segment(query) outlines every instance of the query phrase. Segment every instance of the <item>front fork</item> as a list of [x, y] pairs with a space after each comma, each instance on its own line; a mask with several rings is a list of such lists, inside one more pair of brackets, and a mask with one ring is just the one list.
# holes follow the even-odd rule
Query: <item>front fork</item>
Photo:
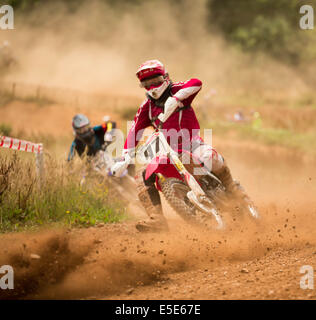
[[[214, 216], [216, 221], [218, 225], [217, 229], [222, 229], [224, 226], [224, 224], [221, 217], [218, 213], [213, 203], [209, 200], [204, 191], [194, 177], [184, 166], [176, 153], [171, 150], [168, 155], [169, 158], [172, 162], [176, 168], [179, 173], [190, 188], [191, 189], [187, 194], [188, 198], [193, 205], [203, 212], [208, 214], [210, 213]], [[158, 174], [159, 179], [163, 178], [162, 174]]]

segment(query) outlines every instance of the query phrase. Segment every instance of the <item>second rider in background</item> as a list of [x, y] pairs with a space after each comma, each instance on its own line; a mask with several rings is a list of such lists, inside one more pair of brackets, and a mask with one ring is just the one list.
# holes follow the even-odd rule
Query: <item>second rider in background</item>
[[112, 142], [113, 138], [114, 131], [116, 128], [116, 122], [110, 121], [109, 115], [103, 118], [104, 122], [103, 124], [97, 126], [91, 127], [89, 119], [83, 114], [78, 114], [73, 117], [72, 122], [72, 126], [75, 138], [71, 145], [70, 150], [68, 157], [68, 161], [72, 160], [76, 153], [81, 157], [84, 153], [86, 151], [87, 156], [95, 156], [99, 150], [103, 150], [104, 151], [108, 145]]

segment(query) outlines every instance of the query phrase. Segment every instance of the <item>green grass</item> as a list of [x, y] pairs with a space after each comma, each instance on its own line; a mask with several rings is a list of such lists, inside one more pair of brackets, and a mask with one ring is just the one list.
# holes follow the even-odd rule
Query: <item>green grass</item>
[[89, 180], [84, 190], [80, 185], [81, 173], [76, 170], [60, 164], [53, 160], [46, 162], [45, 178], [41, 185], [36, 177], [34, 159], [22, 159], [12, 155], [9, 157], [4, 157], [0, 158], [0, 232], [17, 231], [55, 224], [70, 227], [87, 227], [95, 225], [99, 223], [114, 223], [126, 219], [126, 212], [122, 205], [111, 196], [111, 192], [104, 181], [99, 182], [94, 179]]
[[128, 121], [132, 121], [134, 118], [137, 112], [138, 108], [132, 107], [127, 107], [129, 108], [124, 108], [124, 109], [119, 112], [121, 113], [119, 113], [122, 118], [123, 119]]
[[11, 94], [7, 92], [1, 91], [0, 94], [0, 108], [5, 106], [14, 100], [14, 98]]
[[226, 135], [232, 132], [236, 134], [238, 138], [245, 140], [251, 140], [270, 145], [278, 145], [290, 148], [294, 148], [309, 153], [316, 153], [316, 132], [303, 133], [299, 133], [285, 129], [260, 127], [258, 128], [254, 126], [250, 123], [237, 123], [222, 121], [213, 121], [207, 127], [213, 129], [213, 134], [218, 135]]
[[9, 136], [10, 136], [11, 132], [12, 132], [12, 128], [9, 124], [3, 123], [1, 123], [0, 126], [0, 135]]
[[40, 107], [41, 107], [48, 105], [53, 104], [56, 102], [52, 100], [43, 96], [38, 96], [40, 97], [34, 96], [25, 96], [27, 97], [23, 97], [15, 98], [15, 100], [16, 100], [28, 103], [32, 103], [36, 104]]
[[303, 95], [294, 101], [294, 102], [291, 106], [292, 108], [296, 108], [309, 107], [316, 108], [316, 96], [313, 94], [308, 93]]
[[0, 108], [5, 106], [14, 101], [19, 101], [27, 103], [33, 103], [40, 107], [41, 107], [55, 103], [56, 102], [44, 96], [37, 95], [22, 96], [18, 96], [5, 90], [1, 90], [0, 93]]

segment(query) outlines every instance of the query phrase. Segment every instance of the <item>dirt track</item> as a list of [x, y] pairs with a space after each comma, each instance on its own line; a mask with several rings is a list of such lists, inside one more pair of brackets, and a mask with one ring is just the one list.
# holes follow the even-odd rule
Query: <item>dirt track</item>
[[[225, 146], [225, 142], [218, 140], [220, 147], [226, 150], [225, 155], [231, 163], [236, 176], [241, 180], [258, 205], [263, 217], [261, 225], [257, 226], [247, 221], [235, 225], [224, 232], [211, 232], [193, 228], [185, 224], [165, 205], [165, 209], [169, 222], [171, 232], [164, 234], [140, 234], [135, 230], [133, 221], [122, 224], [75, 230], [49, 230], [31, 234], [10, 234], [1, 236], [1, 245], [0, 265], [11, 264], [15, 269], [16, 290], [12, 294], [17, 298], [48, 298], [143, 299], [316, 299], [314, 290], [300, 290], [300, 267], [304, 265], [316, 266], [316, 235], [314, 226], [316, 210], [315, 189], [315, 172], [312, 166], [299, 161], [296, 157], [273, 148], [258, 148], [257, 152], [240, 146], [237, 142], [234, 147]], [[38, 254], [41, 259], [30, 259], [32, 253]]]
[[[82, 230], [74, 230], [68, 233], [52, 231], [42, 234], [29, 235], [27, 239], [17, 236], [7, 236], [6, 248], [10, 250], [6, 255], [6, 262], [14, 266], [16, 274], [16, 289], [13, 293], [15, 298], [39, 298], [130, 299], [287, 299], [316, 298], [314, 291], [299, 289], [300, 275], [299, 270], [302, 265], [316, 265], [316, 253], [314, 237], [305, 235], [299, 230], [291, 230], [296, 219], [292, 218], [287, 231], [284, 226], [276, 225], [269, 230], [247, 228], [210, 235], [183, 225], [178, 220], [171, 220], [173, 227], [170, 233], [157, 235], [153, 234], [141, 235], [134, 231], [133, 224], [112, 225]], [[30, 253], [37, 253], [41, 259], [30, 259]]]

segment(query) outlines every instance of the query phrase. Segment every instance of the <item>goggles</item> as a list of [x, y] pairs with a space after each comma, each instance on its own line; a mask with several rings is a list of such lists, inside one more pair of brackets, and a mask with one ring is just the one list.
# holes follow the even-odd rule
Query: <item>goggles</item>
[[148, 90], [153, 86], [157, 86], [161, 85], [164, 81], [165, 79], [163, 75], [159, 75], [152, 78], [146, 79], [145, 78], [142, 82], [141, 80], [141, 87], [142, 87]]
[[90, 129], [89, 125], [85, 125], [87, 126], [84, 126], [80, 128], [76, 128], [75, 131], [78, 135], [80, 135], [84, 134], [90, 130]]

